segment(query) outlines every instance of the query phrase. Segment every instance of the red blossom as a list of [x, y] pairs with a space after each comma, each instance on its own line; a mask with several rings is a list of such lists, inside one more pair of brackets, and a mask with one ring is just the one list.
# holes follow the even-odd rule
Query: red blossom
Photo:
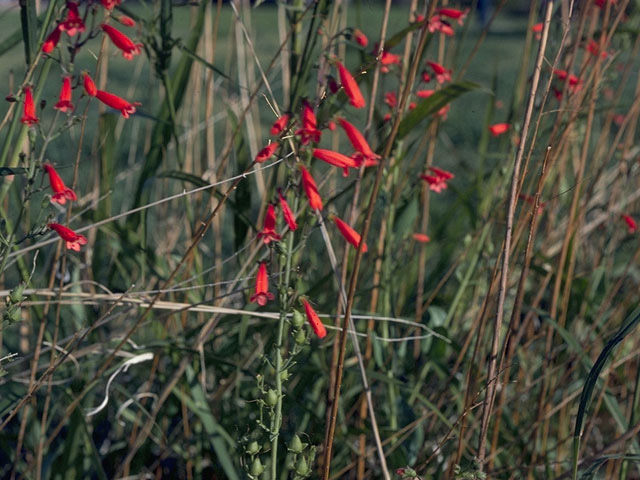
[[139, 102], [131, 103], [122, 98], [110, 93], [101, 90], [97, 90], [95, 96], [102, 102], [108, 106], [115, 109], [115, 110], [119, 110], [124, 118], [129, 118], [129, 115], [136, 113], [136, 106], [142, 105]]
[[453, 174], [449, 172], [436, 167], [429, 167], [429, 171], [433, 174], [431, 175], [427, 174], [423, 174], [419, 177], [429, 184], [429, 189], [437, 193], [441, 192], [447, 188], [447, 181], [455, 177]]
[[66, 200], [72, 201], [76, 201], [77, 197], [74, 191], [66, 186], [54, 167], [50, 164], [46, 162], [43, 166], [48, 175], [51, 188], [54, 193], [51, 198], [51, 202], [62, 205], [66, 204]]
[[362, 133], [354, 126], [343, 118], [339, 118], [339, 122], [344, 131], [357, 154], [358, 158], [362, 158], [362, 161], [367, 160], [376, 160], [380, 158], [380, 156], [374, 153]]
[[122, 0], [101, 0], [101, 5], [108, 10], [112, 10], [115, 6], [117, 6], [121, 4]]
[[389, 66], [395, 64], [399, 65], [401, 61], [401, 56], [390, 52], [385, 50], [382, 53], [380, 57], [381, 69], [379, 70], [383, 73], [387, 73], [389, 70]]
[[315, 334], [321, 339], [325, 337], [327, 333], [326, 329], [316, 313], [307, 300], [303, 298], [301, 300], [304, 306], [307, 318], [310, 325]]
[[604, 51], [600, 52], [600, 47], [598, 42], [597, 42], [593, 39], [591, 39], [588, 43], [586, 48], [588, 52], [597, 57], [599, 55], [605, 60], [608, 56], [608, 52]]
[[288, 204], [285, 198], [279, 190], [278, 192], [278, 196], [281, 209], [282, 209], [284, 218], [288, 226], [291, 231], [295, 231], [298, 227], [296, 222], [294, 213]]
[[43, 53], [49, 54], [53, 51], [59, 42], [61, 35], [62, 30], [60, 29], [60, 25], [57, 25], [53, 31], [48, 35], [43, 44], [42, 49]]
[[447, 70], [441, 65], [435, 62], [428, 61], [427, 63], [431, 68], [434, 74], [438, 83], [443, 83], [451, 80], [451, 70]]
[[384, 94], [384, 101], [390, 108], [394, 109], [397, 105], [397, 96], [395, 91], [389, 91]]
[[[333, 215], [333, 219], [335, 223], [345, 240], [356, 248], [358, 248], [361, 242], [361, 235], [353, 229], [345, 222], [338, 217]], [[362, 246], [362, 251], [363, 253], [367, 252], [368, 248], [365, 242]]]
[[39, 121], [36, 114], [36, 110], [31, 86], [26, 86], [28, 87], [24, 87], [24, 92], [23, 115], [21, 118], [21, 123], [31, 126], [37, 124]]
[[434, 92], [435, 94], [435, 90], [431, 89], [426, 89], [424, 90], [420, 90], [416, 92], [417, 97], [422, 98], [426, 98], [430, 97]]
[[263, 148], [257, 155], [255, 159], [255, 163], [261, 163], [271, 158], [279, 146], [279, 142], [273, 142]]
[[637, 223], [634, 219], [634, 218], [627, 214], [623, 214], [622, 217], [625, 222], [627, 226], [629, 234], [630, 233], [634, 233], [638, 230]]
[[302, 123], [302, 128], [296, 131], [296, 135], [301, 135], [301, 143], [304, 145], [312, 141], [316, 143], [320, 141], [321, 135], [321, 131], [317, 127], [317, 120], [313, 110], [309, 104], [305, 101], [303, 108], [301, 117]]
[[59, 97], [59, 101], [54, 105], [54, 108], [62, 112], [72, 111], [75, 108], [71, 102], [72, 95], [71, 86], [71, 79], [68, 75], [64, 77]]
[[359, 29], [355, 29], [353, 33], [353, 37], [358, 44], [363, 47], [366, 47], [368, 44], [368, 39], [366, 35], [360, 30]]
[[561, 81], [569, 80], [569, 90], [574, 93], [580, 89], [581, 81], [576, 75], [570, 74], [565, 70], [558, 69], [554, 69], [553, 72], [557, 77]]
[[428, 235], [420, 233], [413, 233], [412, 236], [414, 240], [420, 243], [427, 243], [430, 241], [430, 237]]
[[431, 78], [430, 74], [426, 71], [423, 71], [421, 74], [421, 78], [423, 82], [427, 83], [430, 82]]
[[319, 210], [323, 210], [323, 203], [318, 191], [317, 186], [312, 176], [304, 166], [300, 166], [302, 177], [302, 186], [308, 199], [310, 208]]
[[290, 116], [288, 114], [284, 114], [278, 118], [274, 123], [270, 130], [270, 134], [273, 135], [280, 135], [284, 130], [289, 120]]
[[440, 15], [435, 15], [428, 21], [428, 29], [430, 33], [434, 33], [437, 31], [445, 35], [450, 36], [454, 36], [454, 31], [451, 26], [447, 22], [442, 20]]
[[258, 268], [255, 285], [255, 291], [254, 295], [250, 297], [250, 302], [255, 303], [261, 306], [266, 305], [268, 301], [274, 299], [274, 294], [268, 291], [268, 278], [266, 266], [265, 262], [261, 262]]
[[117, 17], [118, 22], [125, 26], [130, 27], [134, 27], [136, 26], [136, 22], [130, 17], [126, 15], [121, 15]]
[[267, 210], [265, 217], [262, 231], [258, 233], [257, 238], [263, 240], [264, 244], [268, 244], [272, 241], [276, 241], [276, 242], [281, 240], [281, 236], [276, 233], [276, 217], [275, 208], [271, 203]]
[[348, 168], [357, 168], [358, 166], [357, 162], [352, 158], [337, 152], [329, 150], [317, 148], [313, 150], [313, 156], [318, 159], [330, 164], [338, 167], [343, 168], [344, 176], [348, 176]]
[[495, 137], [496, 137], [508, 131], [510, 127], [510, 123], [498, 123], [493, 125], [489, 126], [489, 130], [491, 134]]
[[608, 3], [612, 4], [610, 5], [615, 5], [617, 4], [617, 0], [595, 0], [595, 4], [600, 8], [603, 9], [606, 5]]
[[469, 11], [469, 9], [462, 10], [458, 9], [450, 8], [440, 8], [437, 12], [438, 15], [450, 18], [458, 21], [459, 25], [463, 25], [463, 23]]
[[538, 40], [542, 39], [541, 38], [541, 33], [543, 30], [544, 24], [545, 23], [542, 22], [534, 24], [531, 28], [531, 31], [536, 34], [535, 37]]
[[107, 24], [102, 24], [101, 28], [109, 37], [116, 47], [120, 49], [124, 58], [128, 60], [132, 60], [133, 56], [140, 54], [142, 45], [141, 43], [136, 44], [126, 35], [115, 28]]
[[335, 61], [338, 67], [340, 79], [342, 85], [351, 105], [357, 108], [363, 108], [366, 104], [358, 85], [356, 81], [349, 71], [344, 66], [340, 61]]
[[73, 2], [67, 2], [66, 6], [67, 10], [67, 15], [64, 21], [59, 24], [59, 30], [66, 32], [68, 36], [73, 37], [79, 32], [81, 33], [85, 31], [85, 26], [83, 21], [79, 13], [77, 4]]
[[98, 90], [93, 80], [87, 73], [83, 73], [83, 81], [85, 92], [90, 96], [95, 97], [98, 91]]
[[79, 234], [67, 227], [57, 223], [50, 223], [46, 225], [56, 232], [66, 244], [66, 248], [72, 250], [76, 251], [80, 251], [81, 246], [87, 244], [87, 239], [84, 235]]

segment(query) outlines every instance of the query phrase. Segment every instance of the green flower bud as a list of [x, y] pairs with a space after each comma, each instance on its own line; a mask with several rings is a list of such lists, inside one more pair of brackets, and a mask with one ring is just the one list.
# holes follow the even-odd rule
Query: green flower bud
[[305, 331], [301, 329], [295, 334], [295, 342], [299, 345], [304, 345], [306, 341], [306, 335]]
[[280, 372], [280, 377], [281, 381], [287, 381], [289, 377], [289, 373], [287, 369], [284, 370]]
[[304, 319], [303, 314], [296, 310], [294, 310], [292, 315], [291, 324], [295, 327], [301, 327], [304, 323]]
[[298, 435], [296, 433], [289, 444], [289, 451], [290, 451], [297, 454], [302, 452], [304, 449], [306, 445], [302, 442]]
[[278, 395], [276, 391], [272, 389], [269, 389], [265, 397], [265, 402], [270, 406], [275, 406], [278, 400]]
[[23, 293], [25, 288], [25, 284], [21, 282], [21, 283], [16, 286], [11, 292], [10, 295], [10, 299], [12, 303], [19, 303], [23, 298]]
[[309, 473], [309, 469], [306, 458], [302, 456], [297, 463], [296, 468], [296, 473], [303, 476], [308, 474]]
[[253, 455], [252, 456], [256, 454], [260, 451], [260, 447], [257, 441], [251, 441], [247, 446], [246, 451], [249, 455]]
[[256, 477], [263, 473], [265, 469], [260, 460], [257, 456], [253, 461], [250, 468], [250, 474]]

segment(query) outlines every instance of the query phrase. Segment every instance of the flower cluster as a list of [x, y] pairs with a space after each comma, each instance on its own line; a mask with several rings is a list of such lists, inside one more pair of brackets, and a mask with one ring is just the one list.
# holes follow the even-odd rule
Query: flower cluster
[[[99, 29], [89, 32], [85, 21], [89, 14], [98, 14], [89, 1], [85, 4], [73, 1], [67, 1], [55, 25], [46, 37], [41, 47], [44, 55], [55, 56], [60, 43], [65, 38], [71, 50], [75, 52], [90, 38], [97, 35], [102, 31], [121, 52], [123, 57], [128, 60], [141, 53], [142, 43], [136, 43], [127, 35], [109, 23], [113, 18], [126, 27], [135, 27], [135, 21], [124, 15], [116, 16], [111, 13], [112, 9], [121, 3], [121, 0], [100, 0], [105, 12], [104, 22], [99, 23]], [[130, 102], [113, 93], [98, 89], [92, 79], [86, 72], [81, 76], [63, 75], [58, 101], [52, 107], [61, 113], [71, 115], [75, 109], [73, 101], [73, 91], [79, 84], [83, 84], [86, 97], [94, 97], [107, 106], [119, 112], [125, 119], [135, 113], [139, 102]], [[48, 176], [50, 188], [53, 192], [50, 202], [63, 205], [67, 202], [77, 201], [77, 194], [66, 185], [52, 164], [46, 162], [42, 167]], [[59, 223], [49, 223], [48, 227], [59, 235], [68, 249], [79, 251], [82, 245], [87, 243], [86, 237]], [[23, 98], [23, 111], [20, 121], [31, 128], [39, 124], [32, 86], [27, 85], [22, 88]], [[75, 70], [64, 65], [65, 57], [60, 53], [57, 58], [66, 73]], [[81, 12], [81, 5], [85, 10]]]

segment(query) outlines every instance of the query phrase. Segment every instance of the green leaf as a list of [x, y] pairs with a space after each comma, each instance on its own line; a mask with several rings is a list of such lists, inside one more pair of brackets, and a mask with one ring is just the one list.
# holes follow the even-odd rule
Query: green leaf
[[5, 176], [22, 174], [26, 174], [28, 173], [28, 169], [24, 167], [0, 167], [0, 176]]
[[25, 58], [27, 65], [30, 65], [34, 57], [37, 46], [37, 21], [35, 0], [19, 0], [20, 9], [22, 36], [25, 49]]
[[402, 139], [425, 119], [437, 112], [442, 108], [460, 96], [472, 90], [480, 89], [482, 87], [474, 82], [463, 81], [462, 82], [451, 84], [439, 90], [417, 104], [416, 108], [410, 111], [400, 123], [397, 135], [398, 140]]

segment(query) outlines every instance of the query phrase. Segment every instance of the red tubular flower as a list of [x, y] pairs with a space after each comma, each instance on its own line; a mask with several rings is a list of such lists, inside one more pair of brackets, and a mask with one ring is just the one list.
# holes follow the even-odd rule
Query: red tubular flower
[[[340, 231], [345, 240], [356, 248], [358, 248], [361, 242], [361, 235], [353, 229], [345, 222], [338, 217], [333, 215], [333, 220]], [[362, 247], [363, 253], [367, 252], [368, 248], [365, 242]]]
[[303, 298], [301, 300], [304, 306], [308, 322], [316, 335], [321, 339], [325, 337], [327, 333], [326, 329], [316, 313], [307, 300]]
[[108, 106], [117, 110], [119, 110], [124, 118], [129, 118], [129, 114], [134, 114], [136, 111], [136, 106], [142, 105], [139, 102], [131, 103], [115, 95], [101, 90], [97, 90], [95, 96], [102, 102]]
[[51, 198], [51, 202], [62, 205], [66, 204], [66, 200], [72, 201], [76, 201], [77, 197], [74, 191], [66, 186], [54, 167], [50, 164], [46, 162], [43, 166], [48, 175], [51, 188], [54, 193]]
[[313, 150], [313, 156], [316, 158], [325, 162], [343, 169], [344, 173], [344, 177], [348, 175], [348, 168], [357, 168], [358, 166], [357, 162], [352, 158], [337, 152], [329, 150], [317, 148]]
[[288, 114], [284, 114], [278, 118], [271, 128], [270, 133], [272, 135], [280, 135], [284, 130], [288, 122], [290, 117]]
[[435, 62], [428, 61], [427, 64], [430, 66], [436, 77], [436, 81], [439, 83], [443, 83], [451, 80], [451, 70], [447, 70], [441, 65]]
[[32, 90], [30, 86], [26, 86], [28, 87], [24, 87], [24, 92], [23, 115], [21, 118], [21, 123], [31, 126], [38, 123], [39, 120], [36, 115], [36, 110], [33, 98]]
[[434, 92], [435, 94], [435, 90], [431, 89], [426, 89], [424, 90], [420, 90], [416, 92], [417, 97], [422, 98], [426, 98], [430, 97]]
[[423, 71], [421, 74], [421, 78], [423, 82], [427, 83], [430, 82], [431, 78], [430, 74], [426, 71]]
[[54, 108], [62, 112], [72, 111], [75, 108], [71, 102], [72, 95], [71, 86], [71, 78], [68, 76], [64, 77], [59, 97], [59, 101], [54, 105]]
[[136, 22], [130, 17], [126, 15], [120, 15], [117, 19], [119, 23], [120, 23], [125, 26], [130, 27], [134, 27], [136, 26]]
[[312, 108], [306, 101], [303, 107], [301, 118], [302, 122], [302, 128], [296, 131], [296, 135], [301, 135], [301, 143], [304, 145], [312, 141], [316, 143], [320, 141], [321, 135], [321, 131], [317, 129], [317, 120]]
[[536, 34], [535, 35], [536, 40], [540, 40], [541, 38], [541, 33], [543, 29], [544, 24], [542, 22], [536, 24], [531, 27], [531, 31]]
[[59, 24], [59, 29], [66, 32], [68, 36], [72, 37], [76, 35], [76, 33], [85, 31], [85, 26], [82, 18], [79, 13], [77, 4], [73, 2], [67, 2], [66, 6], [67, 10], [67, 17], [63, 22]]
[[353, 31], [353, 36], [355, 40], [360, 46], [365, 47], [368, 45], [368, 38], [361, 30], [357, 29]]
[[135, 44], [129, 37], [115, 28], [107, 24], [102, 24], [101, 28], [109, 37], [116, 47], [120, 49], [124, 58], [128, 60], [132, 60], [133, 56], [140, 54], [141, 50], [140, 49], [143, 45], [139, 43]]
[[301, 165], [300, 168], [302, 176], [302, 186], [308, 199], [310, 208], [319, 210], [323, 210], [323, 205], [322, 200], [320, 196], [315, 182], [313, 178], [306, 168]]
[[384, 94], [384, 101], [389, 107], [393, 109], [397, 106], [397, 96], [395, 91], [389, 91]]
[[60, 25], [57, 25], [53, 31], [48, 35], [43, 44], [42, 49], [43, 53], [49, 54], [53, 51], [59, 42], [61, 36], [61, 32]]
[[423, 174], [419, 177], [429, 184], [429, 189], [437, 193], [441, 192], [447, 188], [447, 181], [455, 177], [452, 173], [436, 167], [429, 167], [429, 171], [434, 175]]
[[55, 231], [66, 243], [66, 248], [72, 250], [76, 251], [80, 251], [81, 245], [87, 244], [87, 238], [84, 236], [75, 232], [69, 228], [60, 224], [56, 223], [50, 223], [46, 225], [51, 229]]
[[461, 10], [452, 8], [440, 8], [437, 12], [438, 15], [447, 17], [458, 21], [459, 25], [463, 25], [463, 23], [470, 9]]
[[595, 0], [595, 4], [600, 8], [603, 9], [606, 5], [608, 3], [612, 3], [610, 4], [615, 5], [617, 4], [617, 0]]
[[261, 306], [266, 305], [268, 301], [274, 299], [274, 295], [268, 291], [268, 278], [266, 266], [265, 262], [261, 262], [258, 269], [255, 285], [255, 291], [254, 295], [250, 297], [250, 302], [255, 303]]
[[591, 39], [588, 44], [586, 48], [588, 52], [597, 57], [599, 55], [605, 60], [608, 56], [608, 52], [604, 51], [600, 52], [600, 47], [598, 42], [597, 42], [593, 39]]
[[97, 93], [98, 90], [94, 82], [90, 76], [86, 73], [83, 73], [83, 80], [85, 92], [90, 96], [95, 97]]
[[381, 69], [380, 69], [382, 73], [387, 73], [389, 70], [389, 66], [394, 64], [399, 65], [401, 61], [401, 56], [387, 51], [383, 51], [380, 57]]
[[489, 130], [491, 134], [495, 137], [500, 135], [503, 134], [509, 130], [510, 126], [510, 124], [506, 123], [498, 123], [493, 125], [489, 126]]
[[412, 233], [412, 238], [416, 241], [420, 243], [427, 243], [430, 241], [430, 237], [428, 235], [420, 233], [414, 233], [413, 235]]
[[634, 233], [639, 230], [638, 229], [636, 221], [631, 216], [627, 214], [623, 214], [622, 217], [626, 224], [628, 228], [628, 232], [630, 233]]
[[268, 244], [272, 241], [276, 241], [276, 242], [281, 240], [281, 236], [277, 234], [275, 229], [276, 225], [276, 217], [275, 208], [271, 203], [267, 210], [265, 217], [263, 226], [263, 230], [259, 232], [257, 238], [263, 240], [264, 244]]
[[339, 122], [342, 127], [343, 128], [353, 147], [357, 152], [357, 158], [364, 160], [368, 159], [371, 160], [376, 160], [380, 158], [380, 156], [374, 153], [366, 140], [362, 134], [357, 128], [343, 118], [339, 118]]
[[101, 0], [101, 3], [106, 10], [111, 10], [116, 6], [120, 5], [122, 0]]
[[446, 22], [442, 20], [440, 15], [435, 15], [428, 21], [428, 29], [431, 34], [437, 31], [444, 34], [448, 36], [454, 36], [454, 31], [450, 25]]
[[366, 104], [358, 85], [354, 78], [341, 62], [337, 61], [337, 64], [339, 72], [340, 80], [347, 96], [349, 98], [350, 104], [356, 108], [363, 108]]
[[288, 226], [291, 231], [295, 231], [298, 227], [296, 222], [294, 213], [288, 204], [285, 198], [279, 190], [278, 195], [280, 206], [283, 212], [284, 218]]
[[257, 155], [255, 159], [256, 163], [261, 163], [271, 158], [279, 146], [279, 142], [272, 142], [272, 143], [263, 148]]

